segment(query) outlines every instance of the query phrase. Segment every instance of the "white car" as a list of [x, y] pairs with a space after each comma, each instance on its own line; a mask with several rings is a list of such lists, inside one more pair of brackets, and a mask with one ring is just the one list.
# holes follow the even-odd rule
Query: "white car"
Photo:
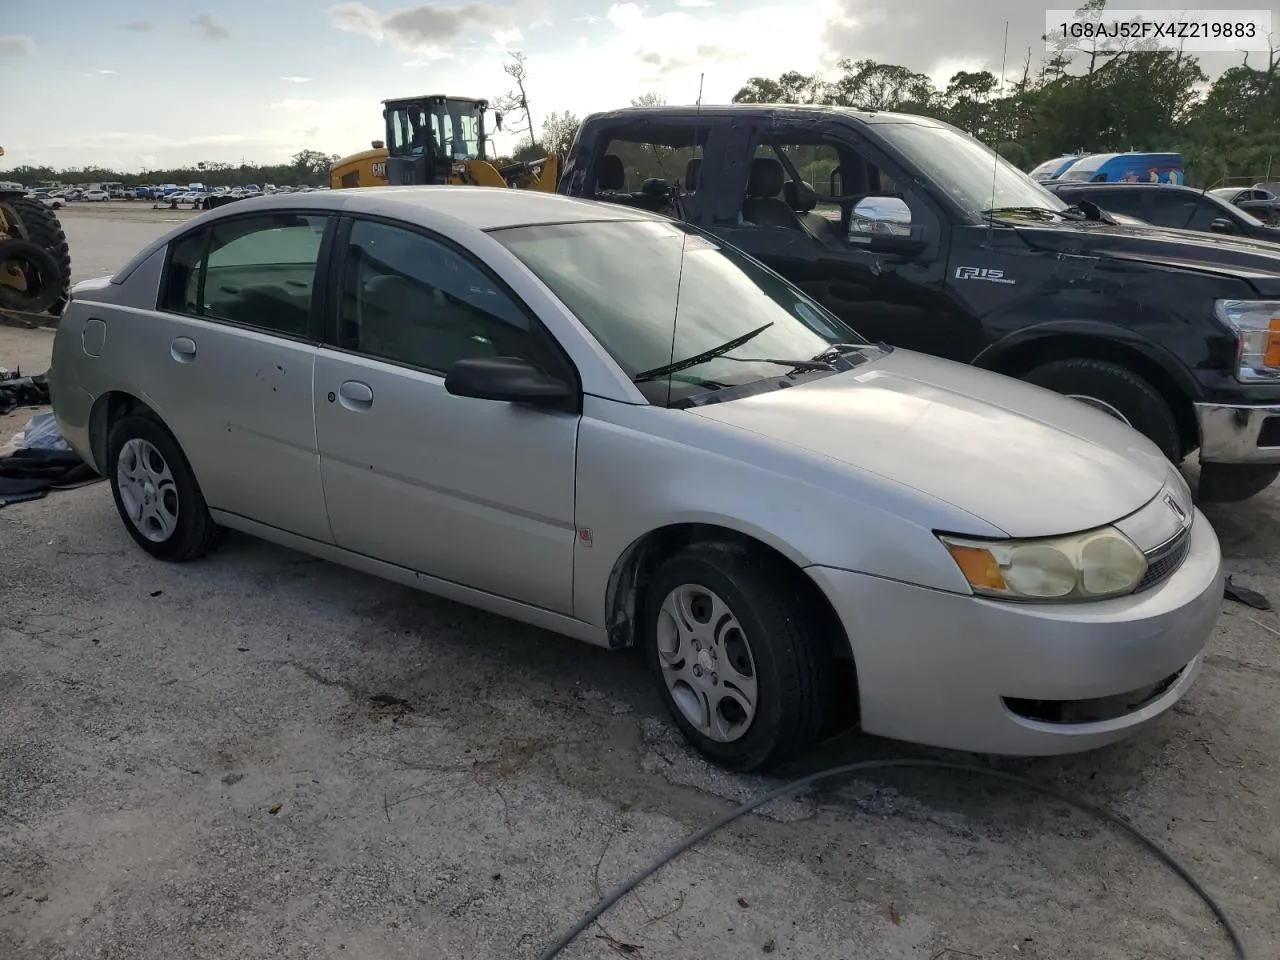
[[107, 191], [101, 190], [88, 190], [83, 193], [80, 199], [90, 202], [104, 202], [110, 199]]
[[113, 277], [79, 283], [58, 325], [49, 377], [56, 420], [69, 444], [108, 478], [124, 529], [145, 552], [170, 561], [199, 557], [229, 527], [604, 647], [641, 646], [678, 727], [707, 757], [748, 770], [789, 758], [848, 719], [881, 736], [986, 753], [1049, 754], [1089, 749], [1128, 736], [1167, 712], [1192, 684], [1224, 598], [1220, 544], [1177, 470], [1146, 437], [1090, 405], [978, 368], [870, 343], [802, 292], [739, 251], [656, 213], [535, 192], [429, 185], [277, 196], [209, 211], [147, 246]]

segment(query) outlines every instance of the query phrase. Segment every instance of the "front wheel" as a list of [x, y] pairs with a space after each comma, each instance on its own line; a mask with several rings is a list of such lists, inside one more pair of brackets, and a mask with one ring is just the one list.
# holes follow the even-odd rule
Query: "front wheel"
[[798, 585], [796, 572], [760, 552], [736, 544], [704, 543], [691, 545], [661, 564], [645, 592], [643, 643], [665, 704], [682, 733], [699, 751], [718, 764], [738, 771], [753, 771], [788, 759], [813, 744], [825, 731], [832, 705], [832, 651]]
[[123, 418], [112, 427], [108, 441], [108, 468], [113, 497], [126, 528], [137, 544], [154, 557], [179, 562], [194, 559], [208, 552], [226, 531], [213, 521], [194, 475], [177, 442], [163, 425], [148, 415], [132, 415]]
[[1099, 409], [1136, 430], [1155, 443], [1169, 460], [1176, 464], [1183, 459], [1181, 435], [1172, 409], [1160, 392], [1146, 380], [1120, 364], [1087, 358], [1076, 358], [1047, 363], [1032, 370], [1022, 378], [1026, 381], [1062, 394]]

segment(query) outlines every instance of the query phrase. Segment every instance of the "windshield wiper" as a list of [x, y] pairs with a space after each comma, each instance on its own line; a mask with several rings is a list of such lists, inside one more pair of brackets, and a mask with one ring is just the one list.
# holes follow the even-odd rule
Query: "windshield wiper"
[[1055, 210], [1047, 207], [1027, 206], [1009, 206], [986, 209], [980, 213], [984, 216], [998, 219], [1003, 215], [1022, 215], [1044, 219], [1048, 217], [1058, 217], [1068, 220], [1079, 220], [1088, 219], [1087, 214], [1073, 207], [1069, 207], [1064, 210]]
[[721, 356], [754, 338], [775, 324], [771, 321], [718, 346], [688, 358], [640, 372], [633, 378], [633, 382], [651, 381], [688, 368], [699, 365]]

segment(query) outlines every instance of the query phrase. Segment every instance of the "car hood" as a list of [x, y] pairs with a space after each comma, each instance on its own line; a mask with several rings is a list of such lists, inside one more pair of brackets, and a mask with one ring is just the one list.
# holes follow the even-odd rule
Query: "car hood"
[[1106, 256], [1234, 277], [1245, 280], [1262, 296], [1280, 296], [1280, 250], [1274, 243], [1250, 238], [1144, 225], [1094, 223], [1030, 224], [1019, 222], [1016, 229], [1029, 245], [1038, 250], [1082, 256]]
[[1160, 492], [1173, 468], [1158, 448], [1145, 437], [1095, 408], [1002, 375], [917, 353], [898, 349], [857, 369], [762, 394], [690, 408], [697, 415], [835, 460], [852, 472], [902, 484], [984, 520], [1012, 537], [1050, 536], [1089, 529], [1118, 520], [1142, 507]]

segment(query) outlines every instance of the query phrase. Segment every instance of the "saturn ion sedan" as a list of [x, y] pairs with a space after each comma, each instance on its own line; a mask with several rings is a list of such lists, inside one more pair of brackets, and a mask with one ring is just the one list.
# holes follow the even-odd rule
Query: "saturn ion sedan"
[[78, 283], [57, 333], [50, 379], [57, 422], [76, 452], [108, 478], [125, 530], [153, 557], [180, 562], [205, 554], [229, 528], [607, 648], [640, 647], [675, 722], [695, 747], [723, 766], [747, 771], [773, 764], [852, 724], [884, 737], [992, 754], [1045, 755], [1091, 749], [1134, 733], [1169, 709], [1192, 685], [1223, 599], [1220, 545], [1177, 470], [1139, 432], [1076, 400], [975, 368], [868, 342], [806, 295], [743, 253], [658, 214], [540, 193], [477, 187], [387, 187], [280, 196], [213, 209], [146, 247], [114, 276]]

